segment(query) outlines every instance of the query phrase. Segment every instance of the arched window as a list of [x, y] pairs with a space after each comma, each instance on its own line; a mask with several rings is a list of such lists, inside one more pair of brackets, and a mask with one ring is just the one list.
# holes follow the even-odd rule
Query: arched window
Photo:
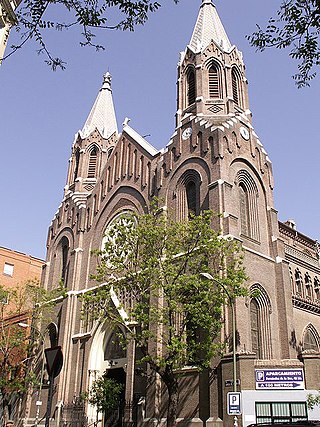
[[188, 106], [194, 103], [195, 103], [196, 97], [196, 86], [195, 73], [193, 69], [189, 68], [188, 72], [187, 73], [187, 100]]
[[237, 71], [235, 68], [232, 68], [231, 74], [232, 82], [232, 92], [233, 100], [236, 105], [240, 106], [240, 88], [239, 81], [240, 81], [238, 72]]
[[259, 296], [251, 299], [249, 308], [250, 312], [251, 347], [252, 351], [255, 353], [257, 358], [262, 359], [271, 359], [272, 357], [271, 330], [270, 325], [271, 303], [268, 295], [263, 287], [257, 283], [250, 287], [250, 293], [254, 292], [259, 293]]
[[303, 294], [303, 282], [302, 275], [299, 269], [296, 269], [295, 271], [295, 275], [296, 293], [300, 296], [304, 295]]
[[261, 359], [262, 354], [261, 347], [260, 324], [259, 313], [259, 307], [257, 301], [253, 298], [250, 303], [250, 317], [251, 331], [252, 351], [256, 354], [257, 358]]
[[94, 178], [96, 177], [97, 159], [97, 148], [95, 147], [93, 147], [90, 152], [89, 157], [88, 173], [87, 176], [89, 178]]
[[318, 352], [319, 350], [319, 337], [317, 332], [313, 325], [309, 325], [306, 329], [303, 336], [303, 350], [313, 350]]
[[61, 241], [61, 278], [63, 281], [66, 286], [67, 279], [68, 267], [69, 245], [69, 242], [67, 238], [65, 237], [63, 237]]
[[179, 182], [177, 186], [177, 219], [182, 220], [189, 219], [196, 215], [199, 215], [200, 211], [200, 188], [201, 180], [200, 176], [195, 170], [189, 170], [184, 173]]
[[80, 150], [78, 147], [75, 152], [75, 159], [74, 176], [74, 180], [72, 181], [76, 182], [75, 181], [78, 176], [79, 167], [80, 157]]
[[104, 346], [104, 360], [117, 359], [127, 358], [126, 357], [126, 352], [124, 347], [125, 341], [123, 333], [118, 329], [114, 331], [113, 331], [106, 341], [105, 345]]
[[315, 295], [315, 299], [318, 303], [320, 300], [320, 282], [317, 276], [314, 279], [314, 289]]
[[209, 97], [212, 98], [220, 98], [220, 91], [219, 72], [218, 67], [214, 64], [212, 64], [209, 69], [208, 71], [209, 77]]
[[239, 187], [240, 207], [241, 233], [247, 236], [251, 235], [250, 234], [249, 213], [249, 206], [248, 193], [244, 185], [240, 183]]
[[257, 186], [255, 182], [249, 173], [245, 170], [240, 170], [237, 175], [236, 180], [238, 184], [239, 194], [239, 207], [240, 231], [242, 235], [249, 237], [257, 241], [261, 240], [260, 239], [259, 223], [258, 214], [258, 207], [257, 203], [258, 195], [258, 190]]

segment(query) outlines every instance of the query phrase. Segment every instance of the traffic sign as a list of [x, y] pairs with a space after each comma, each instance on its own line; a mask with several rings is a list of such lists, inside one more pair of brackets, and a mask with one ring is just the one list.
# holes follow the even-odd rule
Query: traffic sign
[[228, 401], [227, 407], [227, 411], [228, 415], [241, 415], [241, 392], [228, 392], [227, 395], [227, 403]]
[[46, 366], [49, 377], [53, 376], [54, 378], [58, 376], [62, 368], [63, 362], [63, 355], [61, 350], [61, 346], [57, 346], [55, 347], [47, 348], [44, 350], [45, 354], [46, 362]]
[[281, 390], [285, 389], [286, 390], [305, 390], [304, 381], [303, 369], [260, 369], [255, 371], [256, 389], [261, 390], [272, 390], [276, 389]]

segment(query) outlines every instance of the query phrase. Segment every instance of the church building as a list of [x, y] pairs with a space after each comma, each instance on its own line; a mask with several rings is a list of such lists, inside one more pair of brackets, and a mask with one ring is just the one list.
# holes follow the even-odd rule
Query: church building
[[[279, 222], [273, 198], [273, 178], [272, 163], [252, 124], [252, 115], [249, 107], [248, 86], [242, 54], [230, 41], [211, 0], [202, 0], [190, 41], [180, 56], [178, 67], [176, 127], [170, 140], [160, 152], [131, 127], [127, 118], [120, 129], [115, 116], [110, 73], [105, 74], [102, 86], [83, 128], [77, 133], [73, 144], [63, 200], [49, 228], [43, 283], [47, 290], [56, 287], [62, 278], [67, 291], [67, 297], [57, 303], [57, 318], [58, 342], [64, 354], [64, 365], [56, 381], [52, 416], [59, 425], [74, 425], [82, 407], [82, 417], [90, 426], [96, 419], [96, 409], [78, 399], [103, 372], [124, 384], [124, 410], [111, 425], [106, 419], [103, 425], [165, 426], [165, 414], [162, 410], [165, 393], [157, 394], [136, 365], [134, 349], [120, 350], [108, 323], [100, 324], [82, 319], [79, 295], [97, 285], [89, 276], [95, 272], [96, 262], [91, 250], [100, 248], [110, 226], [126, 212], [144, 213], [148, 211], [152, 199], [155, 195], [174, 213], [177, 220], [187, 218], [190, 209], [197, 214], [207, 208], [221, 214], [214, 225], [224, 234], [241, 242], [245, 255], [244, 261], [248, 278], [247, 286], [255, 297], [238, 298], [235, 303], [235, 316], [237, 337], [236, 356], [236, 385], [241, 394], [241, 413], [238, 417], [239, 427], [254, 423], [302, 420], [320, 418], [318, 410], [307, 410], [306, 396], [319, 390], [320, 380], [320, 254], [318, 242], [298, 232], [293, 221]], [[227, 414], [227, 396], [233, 389], [233, 370], [231, 348], [205, 373], [187, 368], [180, 393], [179, 426], [233, 426], [233, 416]], [[232, 335], [231, 311], [226, 308], [222, 340]], [[36, 392], [30, 405], [30, 418], [34, 417]]]

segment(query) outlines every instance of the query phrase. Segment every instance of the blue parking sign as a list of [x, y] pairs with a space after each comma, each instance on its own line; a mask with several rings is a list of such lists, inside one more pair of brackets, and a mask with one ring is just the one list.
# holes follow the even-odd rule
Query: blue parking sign
[[241, 393], [239, 392], [228, 392], [227, 395], [227, 411], [228, 415], [241, 415]]

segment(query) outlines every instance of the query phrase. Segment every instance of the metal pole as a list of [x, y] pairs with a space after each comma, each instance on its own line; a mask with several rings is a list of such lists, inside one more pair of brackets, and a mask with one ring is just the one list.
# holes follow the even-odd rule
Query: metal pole
[[[236, 360], [236, 328], [235, 307], [235, 302], [233, 298], [232, 300], [228, 294], [232, 312], [232, 327], [233, 347], [233, 391], [237, 393], [237, 379]], [[234, 417], [234, 427], [238, 427], [238, 419], [236, 414]]]
[[[228, 290], [223, 283], [214, 278], [210, 273], [200, 273], [201, 276], [205, 277], [205, 278], [214, 282], [223, 288], [228, 298], [230, 306], [231, 306], [232, 324], [232, 337], [233, 347], [232, 351], [233, 371], [233, 392], [237, 392], [237, 385], [236, 381], [237, 381], [236, 358], [236, 327], [235, 304], [235, 299], [231, 297], [231, 296]], [[238, 427], [238, 418], [236, 414], [234, 417], [234, 424], [233, 422], [234, 427]]]
[[49, 427], [49, 424], [52, 406], [53, 395], [54, 385], [54, 376], [52, 373], [49, 378], [50, 383], [49, 385], [49, 389], [47, 405], [46, 416], [45, 423], [45, 427]]
[[40, 411], [40, 407], [42, 404], [41, 397], [43, 384], [43, 380], [45, 364], [44, 344], [44, 340], [42, 340], [42, 353], [41, 355], [42, 359], [42, 363], [40, 377], [40, 383], [39, 388], [38, 399], [36, 403], [37, 407], [35, 421], [34, 427], [37, 427], [39, 422]]

